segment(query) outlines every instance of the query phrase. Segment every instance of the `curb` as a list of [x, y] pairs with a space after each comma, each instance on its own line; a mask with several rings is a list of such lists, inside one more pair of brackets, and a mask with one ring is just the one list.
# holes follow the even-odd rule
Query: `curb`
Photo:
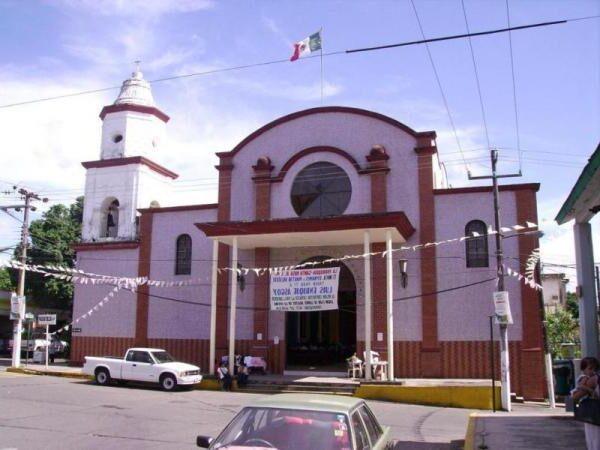
[[[355, 390], [353, 396], [365, 399], [388, 401], [400, 403], [445, 407], [491, 410], [492, 406], [488, 387], [426, 386], [409, 386], [381, 384], [363, 384]], [[18, 373], [32, 375], [53, 376], [88, 380], [92, 381], [95, 377], [81, 373], [55, 370], [45, 370], [41, 368], [17, 368], [7, 367], [6, 372]], [[220, 390], [221, 387], [217, 378], [206, 374], [200, 383], [194, 385], [190, 388], [197, 390]], [[235, 380], [231, 390], [242, 392], [252, 392], [239, 389]], [[500, 399], [499, 392], [496, 398], [498, 403]]]
[[478, 416], [478, 413], [471, 413], [469, 416], [468, 422], [466, 430], [465, 437], [464, 450], [475, 450], [475, 440], [476, 424]]
[[58, 371], [46, 370], [8, 367], [5, 372], [18, 373], [32, 375], [36, 375], [51, 376], [82, 379], [92, 380], [93, 377], [86, 375], [78, 373], [62, 372]]
[[[425, 405], [431, 406], [448, 407], [472, 409], [492, 410], [492, 400], [490, 397], [490, 388], [483, 386], [416, 386], [361, 384], [356, 390], [354, 395], [363, 399], [383, 400], [401, 403]], [[496, 408], [500, 408], [500, 387], [497, 387]]]

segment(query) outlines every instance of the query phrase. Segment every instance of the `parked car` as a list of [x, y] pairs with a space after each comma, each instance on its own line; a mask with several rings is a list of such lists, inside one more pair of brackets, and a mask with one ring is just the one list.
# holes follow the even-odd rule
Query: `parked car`
[[[31, 354], [39, 351], [43, 352], [48, 344], [45, 332], [39, 332], [35, 331], [28, 339], [25, 335], [21, 341], [21, 352], [25, 357], [27, 353]], [[62, 355], [67, 351], [69, 343], [54, 335], [50, 335], [49, 355]], [[13, 340], [10, 340], [8, 346], [8, 350], [12, 352]]]
[[392, 449], [393, 443], [390, 434], [390, 428], [380, 425], [377, 419], [363, 399], [334, 395], [312, 394], [279, 394], [264, 398], [241, 410], [224, 429], [216, 439], [206, 436], [197, 436], [197, 447], [226, 450], [261, 449], [298, 450], [375, 450]]
[[85, 356], [85, 361], [82, 371], [85, 374], [94, 376], [96, 382], [101, 385], [110, 384], [111, 380], [158, 383], [165, 391], [172, 391], [179, 385], [191, 385], [201, 382], [202, 376], [198, 366], [176, 361], [166, 350], [154, 348], [132, 348], [127, 350], [125, 357], [99, 357]]

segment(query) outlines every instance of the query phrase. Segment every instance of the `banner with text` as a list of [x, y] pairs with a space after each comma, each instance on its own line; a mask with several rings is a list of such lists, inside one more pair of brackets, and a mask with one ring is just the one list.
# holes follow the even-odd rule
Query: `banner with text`
[[339, 266], [331, 268], [322, 268], [306, 269], [284, 270], [273, 272], [270, 277], [270, 298], [271, 310], [278, 311], [317, 311], [338, 309]]

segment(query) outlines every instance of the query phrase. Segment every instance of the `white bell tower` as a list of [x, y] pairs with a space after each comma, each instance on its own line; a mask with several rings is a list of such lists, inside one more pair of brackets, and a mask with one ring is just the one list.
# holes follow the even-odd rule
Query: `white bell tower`
[[82, 236], [82, 242], [135, 241], [138, 235], [137, 210], [141, 208], [167, 206], [171, 197], [171, 183], [178, 175], [155, 163], [152, 158], [158, 155], [165, 142], [166, 127], [169, 117], [156, 107], [149, 84], [144, 78], [138, 67], [131, 77], [123, 82], [120, 93], [114, 103], [101, 109], [100, 117], [103, 121], [100, 160], [81, 163], [87, 169], [86, 176]]

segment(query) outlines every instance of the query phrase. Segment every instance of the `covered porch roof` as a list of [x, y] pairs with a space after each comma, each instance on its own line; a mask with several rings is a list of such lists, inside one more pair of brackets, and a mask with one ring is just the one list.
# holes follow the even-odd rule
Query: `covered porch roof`
[[573, 219], [579, 222], [589, 222], [596, 213], [600, 211], [600, 143], [586, 165], [576, 183], [572, 189], [567, 199], [564, 203], [555, 219], [558, 224], [561, 225]]
[[292, 218], [251, 221], [236, 221], [197, 223], [196, 226], [210, 238], [232, 246], [234, 237], [237, 238], [237, 246], [241, 249], [251, 249], [260, 247], [277, 248], [345, 245], [353, 245], [364, 244], [364, 231], [370, 231], [370, 242], [385, 242], [387, 231], [391, 231], [392, 243], [404, 243], [416, 231], [403, 211], [392, 212], [348, 215], [320, 218]]

